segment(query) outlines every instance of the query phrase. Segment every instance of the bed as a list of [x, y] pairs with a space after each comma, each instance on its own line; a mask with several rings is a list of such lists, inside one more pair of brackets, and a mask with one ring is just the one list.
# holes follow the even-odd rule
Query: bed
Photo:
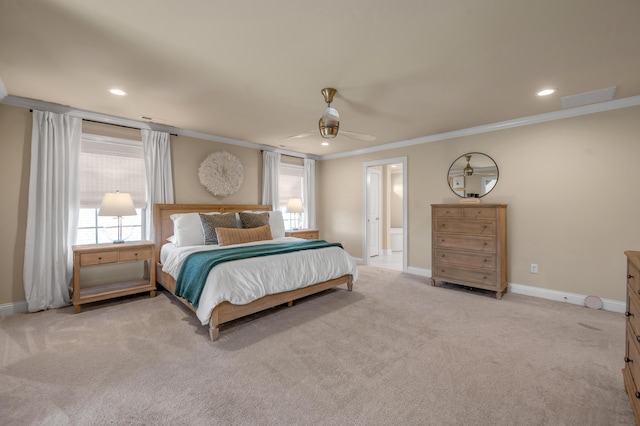
[[[216, 266], [202, 274], [207, 276], [205, 285], [198, 303], [192, 303], [176, 294], [176, 288], [179, 294], [186, 275], [178, 276], [181, 264], [191, 253], [222, 248], [214, 245], [208, 246], [177, 244], [175, 234], [181, 231], [179, 221], [174, 231], [174, 217], [187, 217], [194, 213], [215, 214], [251, 212], [255, 213], [266, 212], [273, 214], [271, 206], [246, 204], [155, 204], [154, 209], [154, 228], [156, 239], [156, 272], [157, 282], [193, 311], [203, 325], [208, 324], [210, 340], [214, 341], [218, 339], [221, 324], [282, 304], [293, 305], [293, 301], [344, 284], [350, 292], [357, 277], [357, 268], [354, 261], [341, 247], [330, 247], [228, 262]], [[236, 247], [283, 244], [283, 245], [310, 244], [315, 242], [284, 236], [283, 224], [282, 229], [272, 232], [275, 238], [271, 241], [261, 241], [253, 243], [235, 244], [223, 247], [229, 251]], [[266, 270], [279, 272], [279, 276], [271, 278], [265, 275]], [[251, 291], [245, 290], [243, 286], [253, 286]], [[273, 284], [261, 281], [279, 280]], [[233, 294], [224, 293], [224, 289], [230, 290]]]

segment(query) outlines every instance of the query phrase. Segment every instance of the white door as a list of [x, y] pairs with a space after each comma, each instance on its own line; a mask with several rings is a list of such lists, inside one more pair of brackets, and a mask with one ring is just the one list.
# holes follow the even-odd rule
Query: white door
[[367, 179], [368, 187], [368, 219], [367, 217], [368, 227], [369, 257], [379, 256], [380, 240], [380, 190], [381, 173], [376, 170], [368, 170], [368, 175]]

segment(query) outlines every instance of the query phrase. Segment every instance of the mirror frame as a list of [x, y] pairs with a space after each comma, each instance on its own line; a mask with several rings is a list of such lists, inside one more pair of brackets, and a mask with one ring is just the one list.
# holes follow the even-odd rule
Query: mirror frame
[[456, 158], [451, 164], [448, 170], [446, 178], [447, 180], [447, 184], [452, 192], [459, 198], [470, 198], [472, 197], [466, 197], [459, 194], [454, 190], [452, 183], [449, 178], [452, 169], [454, 165], [458, 161], [468, 155], [481, 155], [487, 157], [495, 165], [496, 171], [496, 184], [486, 193], [473, 198], [481, 198], [489, 194], [494, 189], [497, 184], [499, 180], [499, 169], [497, 164], [495, 160], [490, 156], [484, 153], [480, 152], [469, 152], [464, 154], [463, 154]]

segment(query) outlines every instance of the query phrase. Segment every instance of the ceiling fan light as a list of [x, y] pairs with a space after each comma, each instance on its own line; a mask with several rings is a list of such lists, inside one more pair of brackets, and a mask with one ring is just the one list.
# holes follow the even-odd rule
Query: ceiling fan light
[[319, 121], [319, 127], [320, 135], [324, 138], [329, 139], [334, 138], [337, 136], [339, 128], [339, 122], [335, 122], [334, 125], [328, 125], [324, 121], [322, 117]]
[[323, 138], [334, 138], [337, 136], [339, 128], [339, 114], [337, 110], [331, 107], [327, 107], [324, 112], [322, 117], [319, 121], [319, 129], [320, 133]]
[[471, 176], [473, 174], [474, 170], [473, 168], [468, 165], [463, 169], [465, 177], [466, 176]]

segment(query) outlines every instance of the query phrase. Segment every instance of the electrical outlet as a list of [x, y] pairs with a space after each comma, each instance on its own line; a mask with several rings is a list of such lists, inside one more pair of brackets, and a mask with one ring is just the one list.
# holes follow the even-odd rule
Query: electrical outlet
[[531, 264], [530, 268], [530, 272], [533, 273], [538, 273], [538, 265], [536, 264]]

